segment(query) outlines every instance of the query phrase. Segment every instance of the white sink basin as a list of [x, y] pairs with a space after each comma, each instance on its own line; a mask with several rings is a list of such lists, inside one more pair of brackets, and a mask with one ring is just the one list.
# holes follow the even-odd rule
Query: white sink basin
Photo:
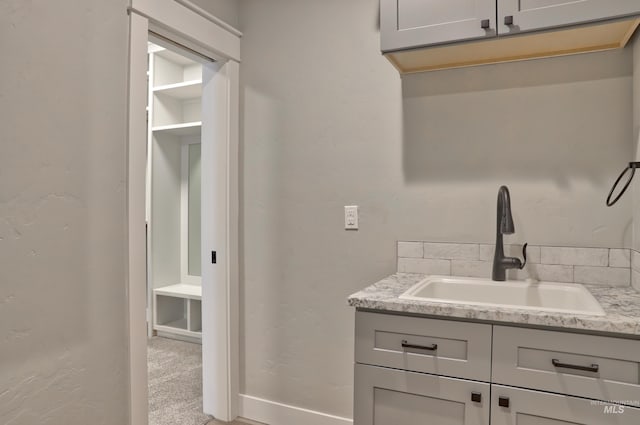
[[524, 281], [510, 281], [498, 282], [487, 279], [441, 276], [430, 276], [412, 287], [399, 297], [403, 299], [434, 302], [506, 307], [539, 311], [594, 315], [603, 316], [605, 312], [596, 300], [585, 287], [579, 284], [572, 284], [552, 282]]

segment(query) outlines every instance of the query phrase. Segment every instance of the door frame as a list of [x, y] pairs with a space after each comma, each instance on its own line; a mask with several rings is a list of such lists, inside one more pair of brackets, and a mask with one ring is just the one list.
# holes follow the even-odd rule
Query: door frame
[[[212, 112], [210, 118], [203, 117], [203, 137], [212, 137], [210, 154], [215, 154], [215, 196], [224, 196], [226, 208], [216, 210], [211, 220], [203, 220], [203, 252], [218, 251], [217, 264], [203, 263], [203, 327], [215, 319], [215, 330], [203, 333], [203, 375], [209, 378], [203, 380], [203, 411], [223, 421], [231, 421], [238, 416], [239, 384], [239, 367], [238, 222], [239, 200], [238, 192], [239, 90], [240, 32], [185, 0], [133, 0], [129, 9], [128, 129], [127, 140], [127, 292], [128, 314], [129, 412], [131, 425], [148, 425], [146, 247], [145, 216], [145, 192], [147, 145], [146, 107], [147, 103], [147, 45], [149, 30], [215, 61], [215, 66], [205, 66], [205, 77], [209, 83], [203, 83], [203, 108]], [[215, 313], [207, 314], [204, 308], [205, 297], [215, 303]], [[222, 223], [215, 235], [206, 235], [217, 223]], [[214, 286], [206, 277], [216, 280]]]

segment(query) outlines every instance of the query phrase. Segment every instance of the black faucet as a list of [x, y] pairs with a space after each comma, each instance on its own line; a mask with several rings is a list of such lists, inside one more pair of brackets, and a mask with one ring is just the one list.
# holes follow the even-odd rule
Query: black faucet
[[496, 240], [492, 274], [492, 280], [497, 281], [506, 281], [506, 270], [514, 268], [523, 269], [526, 263], [526, 252], [527, 244], [523, 244], [523, 255], [524, 259], [522, 262], [519, 258], [511, 257], [505, 257], [504, 253], [503, 234], [513, 234], [515, 230], [511, 210], [509, 190], [506, 186], [501, 186], [498, 192], [497, 203], [497, 217]]

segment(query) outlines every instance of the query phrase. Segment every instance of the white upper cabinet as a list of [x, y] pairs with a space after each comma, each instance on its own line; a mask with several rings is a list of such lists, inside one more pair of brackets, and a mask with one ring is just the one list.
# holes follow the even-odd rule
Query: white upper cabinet
[[[640, 0], [380, 0], [381, 50], [385, 53], [391, 53], [423, 47], [429, 47], [465, 41], [497, 40], [505, 36], [551, 29], [564, 29], [571, 26], [611, 20], [625, 17], [630, 18], [640, 13]], [[576, 46], [571, 50], [580, 51], [589, 50], [581, 46]], [[574, 34], [574, 38], [582, 38], [583, 34]], [[629, 37], [636, 27], [630, 25], [630, 32]]]
[[633, 15], [640, 12], [640, 0], [497, 0], [498, 20], [498, 33], [502, 35], [553, 28]]
[[416, 0], [380, 0], [381, 14], [381, 50], [385, 52], [416, 47], [445, 43], [453, 41], [479, 39], [496, 35], [496, 0], [438, 0], [434, 1]]

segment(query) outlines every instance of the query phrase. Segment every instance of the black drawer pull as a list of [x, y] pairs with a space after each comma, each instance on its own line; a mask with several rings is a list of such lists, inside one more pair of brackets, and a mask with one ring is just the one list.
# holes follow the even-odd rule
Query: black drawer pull
[[409, 344], [406, 340], [402, 340], [402, 347], [404, 348], [419, 349], [423, 350], [434, 351], [438, 348], [437, 344], [433, 344], [430, 346], [425, 346]]
[[597, 373], [599, 370], [599, 365], [595, 364], [593, 364], [590, 366], [573, 365], [573, 364], [562, 363], [557, 359], [552, 359], [552, 363], [554, 367], [569, 369], [578, 370]]
[[509, 408], [510, 406], [510, 400], [508, 397], [504, 397], [500, 396], [498, 400], [498, 405], [501, 407]]
[[471, 395], [471, 401], [480, 403], [482, 400], [482, 394], [478, 392], [472, 392]]

